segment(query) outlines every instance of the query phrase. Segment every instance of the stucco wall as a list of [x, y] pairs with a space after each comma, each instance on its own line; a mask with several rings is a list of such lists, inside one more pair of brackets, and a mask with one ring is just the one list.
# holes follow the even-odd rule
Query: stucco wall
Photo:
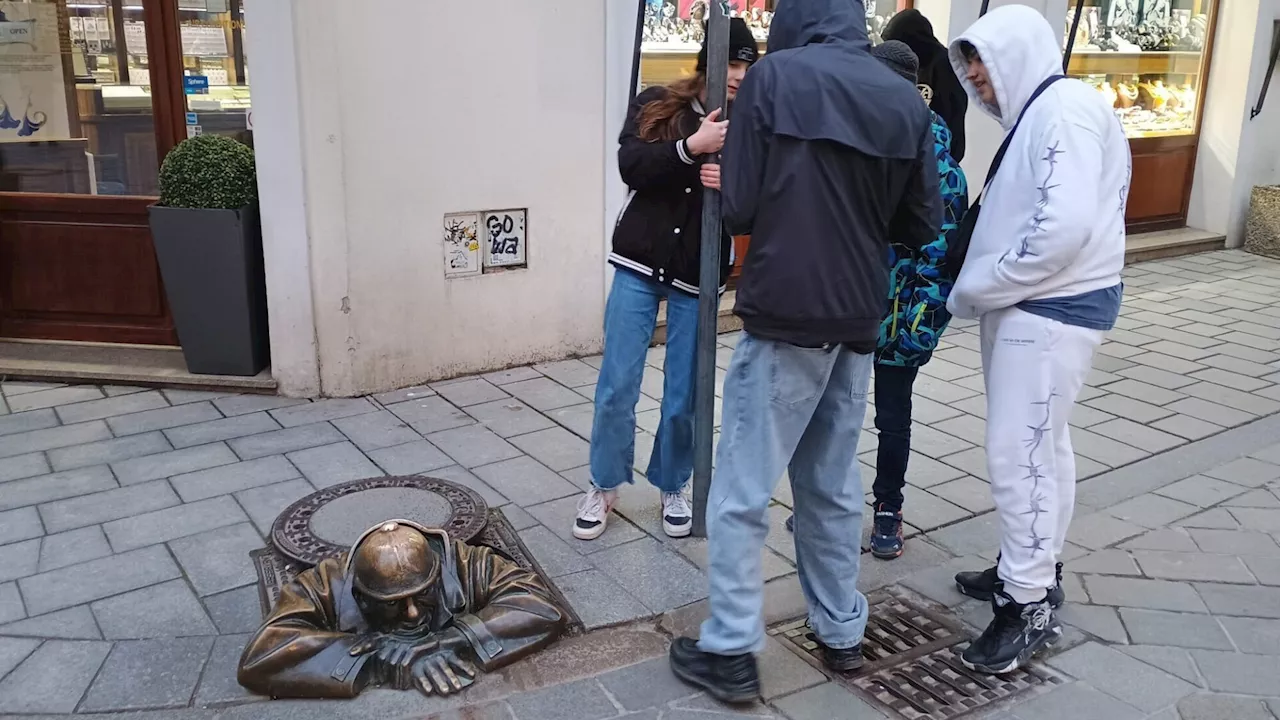
[[1255, 104], [1265, 75], [1273, 23], [1280, 15], [1280, 0], [1231, 0], [1221, 5], [1216, 35], [1188, 221], [1189, 225], [1225, 234], [1231, 247], [1242, 244], [1250, 192], [1254, 185], [1280, 183], [1280, 108], [1280, 77], [1273, 78], [1270, 97], [1261, 114], [1250, 121], [1249, 111]]
[[[335, 0], [292, 0], [311, 287], [321, 394], [346, 396], [599, 349], [604, 276], [603, 213], [605, 53], [605, 6], [597, 0], [550, 0], [502, 4], [498, 14], [491, 3], [447, 3], [389, 0], [358, 7]], [[528, 269], [446, 281], [443, 276], [442, 219], [447, 212], [528, 207]]]

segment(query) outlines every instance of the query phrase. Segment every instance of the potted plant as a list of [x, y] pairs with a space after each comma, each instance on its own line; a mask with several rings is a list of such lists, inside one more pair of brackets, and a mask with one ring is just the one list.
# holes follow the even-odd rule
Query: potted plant
[[165, 289], [189, 372], [199, 374], [253, 376], [265, 368], [269, 361], [266, 297], [261, 235], [258, 214], [254, 152], [232, 138], [205, 134], [185, 140], [167, 155], [159, 172], [160, 201], [150, 208], [150, 226]]

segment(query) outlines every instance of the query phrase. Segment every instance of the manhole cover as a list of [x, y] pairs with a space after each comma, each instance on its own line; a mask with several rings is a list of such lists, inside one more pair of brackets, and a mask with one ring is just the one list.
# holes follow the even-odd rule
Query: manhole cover
[[[1064, 682], [1063, 677], [1044, 667], [1036, 666], [998, 677], [977, 674], [964, 667], [959, 658], [959, 646], [970, 638], [958, 620], [902, 597], [882, 593], [870, 596], [871, 611], [862, 648], [866, 664], [854, 674], [836, 674], [836, 680], [855, 692], [906, 720], [948, 720], [1022, 693], [1050, 688]], [[816, 642], [804, 619], [775, 624], [768, 632], [812, 665], [829, 673], [822, 664]]]
[[[867, 663], [858, 673], [865, 674], [887, 664], [899, 663], [963, 641], [965, 637], [960, 623], [895, 596], [875, 595], [868, 599], [872, 606], [862, 648]], [[805, 619], [775, 625], [769, 632], [816, 667], [824, 668], [817, 645]]]
[[303, 498], [286, 509], [275, 521], [271, 535], [272, 543], [287, 557], [311, 565], [348, 549], [363, 531], [375, 524], [390, 518], [401, 518], [444, 529], [451, 537], [464, 541], [472, 541], [485, 526], [488, 507], [480, 496], [465, 486], [439, 479], [413, 476], [372, 478], [335, 485]]
[[885, 667], [870, 674], [861, 674], [846, 681], [865, 697], [870, 697], [907, 720], [944, 720], [955, 718], [1022, 693], [1045, 691], [1063, 683], [1066, 679], [1049, 669], [1036, 665], [1001, 676], [991, 676], [973, 672], [964, 667], [959, 657], [960, 647], [953, 646], [938, 650], [902, 664]]

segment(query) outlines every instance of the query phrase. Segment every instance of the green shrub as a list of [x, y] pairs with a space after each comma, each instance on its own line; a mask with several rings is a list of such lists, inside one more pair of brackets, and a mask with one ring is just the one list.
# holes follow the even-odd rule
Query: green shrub
[[231, 138], [217, 135], [202, 135], [183, 141], [168, 154], [162, 165], [159, 176], [161, 206], [178, 208], [237, 209], [256, 203], [257, 195], [254, 150]]

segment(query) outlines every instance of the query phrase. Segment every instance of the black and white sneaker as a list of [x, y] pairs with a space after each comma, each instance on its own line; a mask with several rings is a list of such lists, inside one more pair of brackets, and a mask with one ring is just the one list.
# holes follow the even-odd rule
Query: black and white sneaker
[[1062, 628], [1047, 599], [1034, 603], [1018, 604], [999, 587], [993, 594], [994, 619], [982, 634], [960, 655], [964, 665], [974, 671], [997, 675], [1009, 673], [1027, 665], [1036, 653], [1054, 644], [1062, 636]]
[[578, 511], [573, 528], [573, 536], [580, 540], [594, 540], [604, 533], [607, 525], [607, 519], [617, 498], [617, 493], [613, 490], [606, 491], [592, 486], [579, 502]]
[[[1000, 584], [997, 567], [994, 566], [982, 571], [959, 572], [955, 577], [957, 589], [960, 593], [972, 598], [984, 601], [991, 601], [995, 590]], [[1054, 586], [1048, 590], [1047, 599], [1050, 605], [1055, 609], [1060, 608], [1065, 601], [1065, 592], [1062, 587], [1062, 577], [1063, 565], [1059, 562], [1056, 566], [1056, 576]]]
[[671, 493], [662, 493], [662, 506], [663, 530], [670, 538], [681, 538], [689, 536], [692, 530], [692, 510], [688, 500], [682, 491]]

